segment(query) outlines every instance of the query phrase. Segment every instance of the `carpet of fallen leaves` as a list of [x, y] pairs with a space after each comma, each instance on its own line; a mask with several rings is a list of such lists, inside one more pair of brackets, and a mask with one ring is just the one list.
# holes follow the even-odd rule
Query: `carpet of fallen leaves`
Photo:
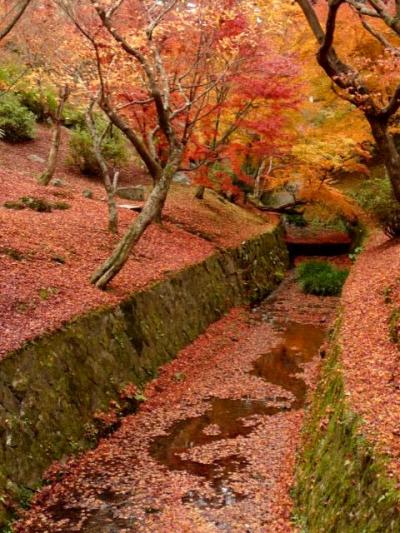
[[[0, 357], [9, 351], [17, 348], [25, 341], [61, 325], [74, 316], [100, 305], [113, 305], [131, 292], [141, 289], [171, 272], [202, 260], [220, 247], [236, 246], [246, 239], [268, 229], [268, 222], [228, 202], [223, 202], [212, 193], [208, 193], [204, 202], [195, 201], [192, 187], [175, 184], [165, 209], [165, 221], [161, 226], [156, 224], [149, 228], [122, 272], [116, 277], [107, 293], [96, 290], [88, 281], [91, 274], [111, 252], [117, 241], [107, 230], [107, 211], [104, 189], [99, 181], [82, 177], [65, 163], [67, 156], [68, 132], [64, 130], [59, 167], [55, 176], [64, 183], [61, 187], [37, 185], [36, 179], [43, 169], [48, 154], [50, 130], [40, 126], [38, 138], [34, 141], [15, 145], [0, 143]], [[26, 209], [18, 211], [4, 208], [4, 202], [18, 199], [24, 196], [36, 196], [52, 202], [63, 201], [70, 205], [70, 209], [41, 213]], [[124, 185], [142, 183], [147, 180], [130, 167], [123, 170]], [[120, 221], [120, 236], [137, 214], [122, 207], [119, 211]], [[82, 194], [88, 188], [94, 193], [90, 200]], [[120, 200], [119, 204], [128, 204], [133, 202]]]
[[[400, 244], [398, 240], [389, 240], [383, 234], [376, 232], [370, 240], [366, 249], [358, 258], [346, 283], [343, 295], [343, 322], [341, 340], [346, 392], [354, 410], [362, 416], [365, 422], [363, 429], [382, 452], [391, 458], [389, 469], [400, 481], [400, 356], [399, 345], [391, 340], [389, 323], [392, 313], [400, 308]], [[394, 326], [394, 335], [398, 330], [398, 317]]]
[[[289, 532], [294, 530], [290, 520], [292, 506], [290, 496], [296, 451], [303, 414], [302, 409], [282, 410], [272, 415], [256, 415], [241, 420], [250, 431], [232, 438], [218, 438], [221, 429], [215, 424], [207, 425], [202, 432], [212, 440], [194, 447], [188, 447], [184, 457], [206, 467], [233, 456], [240, 458], [242, 467], [231, 473], [225, 481], [225, 505], [208, 505], [215, 495], [215, 489], [207, 479], [184, 470], [169, 469], [150, 453], [152, 440], [167, 435], [175, 422], [204, 414], [209, 407], [211, 398], [252, 401], [278, 397], [289, 405], [292, 397], [289, 391], [251, 373], [254, 362], [279, 344], [281, 331], [276, 325], [285, 321], [327, 326], [334, 314], [338, 299], [302, 295], [290, 275], [272, 297], [253, 309], [235, 309], [213, 325], [193, 343], [181, 351], [176, 358], [161, 369], [159, 377], [148, 384], [144, 392], [146, 399], [137, 414], [126, 417], [117, 432], [100, 442], [97, 448], [64, 464], [54, 465], [46, 476], [54, 481], [35, 497], [32, 507], [14, 527], [17, 533], [60, 532], [154, 532], [161, 533], [250, 532]], [[302, 366], [302, 379], [312, 387], [316, 382], [319, 366], [317, 353], [315, 359]]]

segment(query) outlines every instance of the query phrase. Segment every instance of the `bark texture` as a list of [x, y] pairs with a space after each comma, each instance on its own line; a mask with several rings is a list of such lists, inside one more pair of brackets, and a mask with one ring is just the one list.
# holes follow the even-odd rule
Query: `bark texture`
[[136, 244], [150, 224], [160, 218], [163, 207], [174, 175], [179, 167], [181, 159], [181, 150], [177, 150], [171, 162], [166, 166], [160, 179], [154, 187], [143, 209], [137, 218], [133, 222], [119, 242], [111, 255], [92, 276], [90, 281], [98, 288], [104, 289], [109, 282], [116, 276], [128, 259], [132, 247]]
[[46, 186], [49, 184], [54, 175], [56, 168], [61, 138], [62, 115], [64, 107], [69, 95], [69, 91], [68, 86], [64, 86], [60, 91], [59, 102], [55, 115], [53, 116], [54, 126], [53, 136], [46, 169], [38, 179], [39, 183]]

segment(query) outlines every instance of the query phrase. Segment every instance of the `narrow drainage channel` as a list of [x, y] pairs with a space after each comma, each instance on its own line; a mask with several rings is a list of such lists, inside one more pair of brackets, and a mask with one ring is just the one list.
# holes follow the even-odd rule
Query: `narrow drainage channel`
[[[191, 474], [202, 477], [211, 483], [215, 491], [215, 497], [206, 499], [194, 491], [189, 491], [181, 501], [192, 503], [201, 508], [216, 507], [233, 504], [242, 497], [229, 486], [229, 479], [232, 474], [245, 468], [248, 464], [246, 458], [234, 454], [210, 463], [202, 463], [183, 458], [186, 452], [198, 446], [203, 446], [216, 441], [249, 435], [258, 425], [246, 424], [246, 419], [255, 415], [272, 416], [280, 412], [300, 408], [304, 405], [307, 387], [303, 379], [296, 376], [302, 373], [301, 365], [307, 363], [317, 354], [325, 335], [325, 330], [323, 326], [293, 322], [283, 322], [275, 325], [282, 338], [278, 345], [264, 354], [253, 363], [252, 374], [282, 388], [290, 393], [289, 397], [279, 396], [262, 400], [211, 398], [206, 412], [202, 415], [177, 421], [169, 430], [167, 435], [158, 437], [151, 443], [150, 450], [151, 455], [171, 470], [183, 470]], [[211, 426], [213, 431], [206, 431]]]
[[308, 383], [316, 383], [318, 354], [328, 326], [334, 315], [338, 298], [302, 295], [291, 272], [275, 292], [255, 308], [236, 310], [210, 327], [207, 332], [180, 354], [145, 391], [148, 399], [136, 415], [126, 417], [119, 430], [101, 442], [97, 449], [84, 455], [61, 474], [62, 480], [40, 495], [37, 502], [15, 529], [16, 533], [34, 533], [44, 531], [102, 533], [132, 532], [145, 533], [179, 531], [202, 532], [253, 533], [272, 531], [276, 533], [291, 531], [291, 502], [289, 494]]

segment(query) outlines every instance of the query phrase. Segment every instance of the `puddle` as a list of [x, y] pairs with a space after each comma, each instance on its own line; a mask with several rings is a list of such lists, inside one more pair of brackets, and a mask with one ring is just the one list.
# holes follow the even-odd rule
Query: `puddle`
[[323, 342], [325, 334], [325, 328], [318, 326], [293, 322], [288, 323], [278, 325], [277, 329], [282, 330], [283, 339], [281, 343], [255, 361], [253, 374], [263, 378], [270, 383], [280, 386], [289, 391], [296, 397], [289, 408], [294, 409], [300, 409], [304, 404], [307, 387], [303, 379], [295, 376], [302, 373], [301, 365], [312, 360], [315, 356]]
[[298, 409], [303, 406], [307, 388], [305, 382], [298, 376], [302, 371], [301, 365], [309, 361], [317, 354], [324, 337], [325, 331], [324, 327], [291, 322], [276, 325], [283, 340], [275, 347], [254, 362], [252, 374], [260, 377], [273, 384], [281, 387], [291, 393], [287, 397], [283, 396], [261, 400], [212, 398], [206, 412], [202, 415], [178, 421], [169, 429], [168, 434], [154, 439], [150, 446], [150, 453], [156, 459], [171, 470], [184, 471], [203, 478], [211, 484], [215, 491], [215, 498], [205, 498], [195, 491], [190, 491], [184, 496], [183, 501], [192, 503], [201, 508], [231, 505], [243, 497], [232, 490], [229, 486], [229, 479], [232, 474], [244, 470], [248, 464], [245, 458], [239, 455], [231, 455], [207, 464], [183, 458], [181, 455], [193, 448], [224, 439], [230, 439], [250, 434], [256, 425], [249, 424], [248, 418], [255, 415], [271, 416], [285, 410]]

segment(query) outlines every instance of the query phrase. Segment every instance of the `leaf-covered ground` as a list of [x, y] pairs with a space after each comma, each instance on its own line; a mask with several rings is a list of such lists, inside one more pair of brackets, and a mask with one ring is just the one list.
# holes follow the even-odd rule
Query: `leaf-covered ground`
[[[177, 358], [162, 369], [159, 377], [147, 385], [144, 394], [146, 398], [138, 413], [124, 419], [121, 428], [109, 438], [102, 440], [97, 448], [64, 465], [54, 465], [48, 476], [55, 482], [38, 493], [32, 507], [15, 527], [16, 533], [63, 532], [185, 532], [292, 532], [290, 488], [292, 484], [295, 455], [303, 414], [301, 406], [306, 386], [315, 384], [318, 366], [318, 348], [323, 332], [334, 315], [337, 299], [303, 295], [289, 277], [278, 290], [275, 296], [256, 309], [236, 309], [214, 324], [192, 344], [180, 352]], [[318, 332], [314, 359], [297, 367], [292, 358], [300, 357], [309, 340], [303, 331], [306, 327]], [[289, 336], [288, 353], [281, 345], [284, 328], [295, 320], [300, 323], [299, 333]], [[263, 354], [268, 354], [263, 363], [267, 370], [263, 378], [254, 371]], [[251, 414], [254, 404], [262, 411]], [[237, 419], [231, 412], [237, 409]]]
[[352, 406], [365, 420], [364, 431], [390, 459], [389, 469], [400, 479], [400, 354], [399, 348], [400, 288], [400, 242], [390, 241], [383, 235], [377, 232], [370, 241], [366, 249], [359, 257], [346, 283], [343, 298], [342, 355], [347, 393]]
[[[36, 158], [46, 159], [48, 154], [50, 130], [40, 126], [37, 141], [14, 145], [0, 143], [0, 356], [20, 346], [24, 341], [57, 327], [72, 317], [100, 305], [113, 305], [129, 293], [142, 288], [170, 272], [202, 260], [220, 247], [235, 246], [247, 238], [268, 229], [268, 222], [227, 202], [223, 202], [212, 193], [207, 194], [204, 202], [195, 201], [193, 187], [175, 185], [165, 210], [165, 220], [162, 226], [155, 224], [149, 228], [124, 269], [113, 282], [106, 293], [92, 287], [88, 281], [91, 274], [111, 252], [117, 240], [107, 232], [107, 211], [103, 187], [98, 181], [82, 177], [65, 164], [67, 152], [67, 131], [63, 131], [63, 140], [59, 167], [55, 177], [64, 181], [63, 187], [37, 185], [36, 179], [45, 165]], [[3, 203], [29, 196], [40, 197], [52, 203], [61, 201], [70, 205], [70, 209], [41, 213], [29, 209], [19, 210], [6, 209]], [[120, 221], [120, 236], [137, 215], [126, 209], [119, 209]], [[124, 180], [133, 183], [144, 182], [142, 176], [129, 167], [124, 170]], [[93, 199], [85, 198], [81, 193], [89, 188], [93, 193]], [[119, 204], [130, 204], [125, 199]]]

